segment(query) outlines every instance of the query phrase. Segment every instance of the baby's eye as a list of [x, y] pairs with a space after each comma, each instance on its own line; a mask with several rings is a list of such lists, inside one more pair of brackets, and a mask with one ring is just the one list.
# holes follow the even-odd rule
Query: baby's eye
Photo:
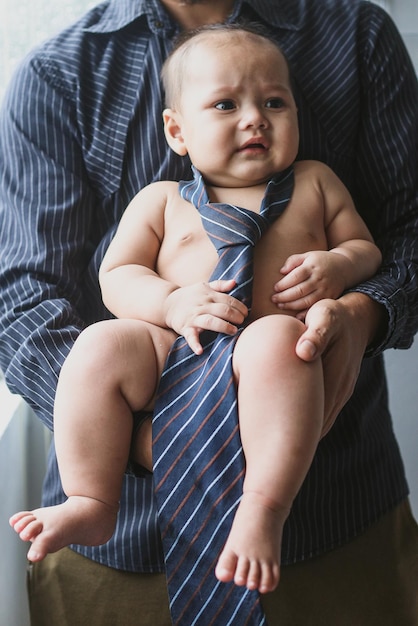
[[269, 98], [271, 99], [267, 100], [265, 104], [266, 108], [271, 108], [278, 109], [283, 107], [285, 103], [284, 102], [282, 98]]
[[228, 110], [232, 110], [236, 107], [235, 106], [234, 102], [230, 100], [224, 100], [216, 103], [215, 106], [216, 109], [224, 111]]

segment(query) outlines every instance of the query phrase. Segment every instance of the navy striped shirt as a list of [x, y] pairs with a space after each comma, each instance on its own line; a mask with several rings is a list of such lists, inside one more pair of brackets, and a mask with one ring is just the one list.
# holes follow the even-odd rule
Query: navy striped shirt
[[[30, 54], [16, 73], [4, 101], [0, 117], [0, 363], [11, 391], [22, 395], [50, 428], [58, 372], [77, 335], [88, 323], [110, 316], [102, 305], [97, 280], [97, 269], [124, 208], [139, 189], [154, 180], [189, 178], [189, 163], [173, 154], [166, 145], [161, 124], [162, 99], [159, 72], [177, 28], [157, 0], [110, 0], [92, 10], [80, 21]], [[323, 440], [285, 529], [283, 563], [293, 562], [326, 551], [350, 539], [405, 497], [408, 490], [388, 411], [382, 352], [386, 347], [409, 348], [418, 325], [418, 212], [417, 185], [418, 89], [412, 65], [397, 31], [388, 16], [373, 3], [356, 0], [236, 1], [232, 20], [241, 15], [266, 22], [288, 56], [292, 68], [301, 129], [299, 158], [322, 160], [332, 167], [350, 189], [358, 208], [382, 250], [384, 261], [379, 275], [357, 288], [384, 305], [388, 314], [387, 333], [364, 360], [356, 391], [327, 437]], [[126, 474], [121, 499], [121, 508], [114, 537], [104, 547], [77, 547], [80, 553], [111, 566], [131, 571], [155, 572], [164, 570], [151, 479]], [[52, 450], [44, 492], [44, 505], [63, 501], [55, 457]]]

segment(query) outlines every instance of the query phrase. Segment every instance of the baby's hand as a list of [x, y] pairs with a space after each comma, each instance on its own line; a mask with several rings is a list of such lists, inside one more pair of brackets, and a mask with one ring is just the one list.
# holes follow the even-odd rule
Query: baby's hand
[[208, 283], [200, 283], [177, 289], [169, 295], [166, 301], [166, 313], [165, 318], [168, 327], [173, 329], [177, 334], [184, 336], [191, 349], [197, 354], [201, 354], [203, 349], [199, 341], [199, 335], [202, 330], [208, 330], [233, 336], [248, 314], [247, 306], [227, 293], [236, 286], [235, 280], [219, 280]]
[[286, 261], [280, 272], [284, 275], [274, 286], [274, 292], [272, 300], [278, 308], [296, 312], [299, 319], [304, 319], [307, 311], [315, 302], [325, 298], [337, 299], [342, 294], [345, 288], [344, 273], [345, 259], [342, 255], [329, 251], [311, 251], [306, 253], [291, 255]]

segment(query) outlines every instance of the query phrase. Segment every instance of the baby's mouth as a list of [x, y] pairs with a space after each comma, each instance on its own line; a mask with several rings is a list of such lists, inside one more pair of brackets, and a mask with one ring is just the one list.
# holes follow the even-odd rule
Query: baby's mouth
[[259, 138], [252, 138], [243, 144], [239, 149], [240, 152], [246, 151], [250, 151], [263, 152], [269, 149], [267, 144], [263, 139]]

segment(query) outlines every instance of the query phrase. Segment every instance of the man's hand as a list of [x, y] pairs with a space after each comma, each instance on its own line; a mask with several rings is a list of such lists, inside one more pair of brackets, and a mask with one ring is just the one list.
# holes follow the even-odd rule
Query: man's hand
[[386, 320], [384, 308], [364, 294], [358, 293], [349, 293], [337, 300], [325, 299], [318, 302], [309, 309], [305, 318], [306, 330], [299, 340], [296, 349], [298, 356], [305, 361], [311, 361], [322, 355], [324, 374], [325, 398], [325, 411], [322, 437], [330, 430], [341, 410], [352, 394], [359, 374], [362, 359], [368, 345], [381, 332]]
[[168, 327], [173, 329], [177, 334], [184, 336], [190, 347], [197, 354], [201, 354], [203, 349], [199, 341], [199, 335], [202, 330], [208, 330], [233, 336], [248, 314], [247, 306], [227, 293], [236, 286], [235, 280], [217, 280], [209, 283], [200, 283], [177, 289], [170, 294], [166, 301], [166, 311], [165, 318]]

